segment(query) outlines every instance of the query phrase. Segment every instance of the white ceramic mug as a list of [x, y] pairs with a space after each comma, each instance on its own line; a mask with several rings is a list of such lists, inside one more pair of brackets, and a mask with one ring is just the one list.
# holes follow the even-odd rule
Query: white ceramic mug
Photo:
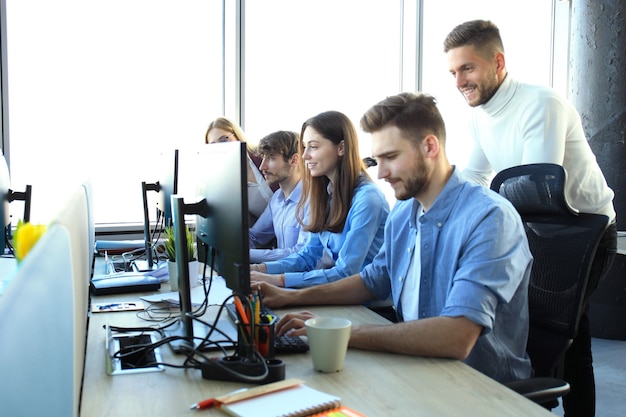
[[343, 369], [349, 339], [351, 332], [351, 323], [348, 319], [333, 317], [315, 317], [305, 321], [309, 346], [312, 357], [314, 370], [322, 372], [337, 372]]

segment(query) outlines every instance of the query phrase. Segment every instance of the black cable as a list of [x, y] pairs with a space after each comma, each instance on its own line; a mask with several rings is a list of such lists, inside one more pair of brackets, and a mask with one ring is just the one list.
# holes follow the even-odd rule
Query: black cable
[[[208, 289], [206, 283], [206, 273], [207, 263], [204, 264], [203, 272], [202, 277], [202, 282], [205, 296], [202, 303], [196, 310], [192, 312], [193, 317], [198, 317], [203, 316], [206, 312], [208, 308], [209, 302], [209, 296], [213, 281], [212, 279], [214, 271], [215, 254], [215, 250], [213, 248], [212, 250], [210, 262], [211, 267], [211, 271]], [[208, 253], [208, 246], [205, 246], [207, 252], [204, 259], [207, 259]]]

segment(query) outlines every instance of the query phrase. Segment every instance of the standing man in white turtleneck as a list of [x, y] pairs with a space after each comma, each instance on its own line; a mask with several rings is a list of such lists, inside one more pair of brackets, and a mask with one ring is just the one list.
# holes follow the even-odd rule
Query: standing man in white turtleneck
[[616, 252], [616, 228], [613, 201], [614, 194], [608, 185], [585, 136], [580, 117], [573, 105], [550, 88], [526, 84], [516, 81], [507, 74], [503, 44], [497, 26], [490, 21], [476, 20], [463, 23], [452, 30], [444, 42], [444, 51], [447, 55], [449, 68], [459, 90], [472, 108], [469, 129], [475, 144], [463, 173], [466, 178], [487, 186], [495, 172], [518, 165], [536, 163], [553, 163], [563, 166], [567, 173], [565, 192], [570, 204], [581, 212], [603, 214], [609, 216], [610, 224], [598, 248], [589, 278], [583, 315], [580, 322], [578, 335], [567, 352], [564, 378], [571, 384], [571, 392], [562, 400], [566, 416], [593, 416], [595, 412], [595, 386], [592, 361], [590, 328], [588, 314], [588, 300], [608, 271]]

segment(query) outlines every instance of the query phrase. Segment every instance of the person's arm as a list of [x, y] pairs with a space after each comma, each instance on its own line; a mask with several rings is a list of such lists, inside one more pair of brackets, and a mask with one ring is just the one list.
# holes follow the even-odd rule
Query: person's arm
[[[365, 261], [369, 254], [373, 259], [379, 248], [372, 249], [373, 242], [382, 243], [382, 226], [389, 212], [386, 200], [375, 184], [369, 184], [362, 187], [354, 197], [352, 206], [348, 214], [344, 228], [341, 233], [327, 234], [319, 234], [318, 241], [322, 238], [328, 238], [330, 249], [337, 254], [335, 263], [331, 268], [323, 269], [314, 269], [303, 272], [297, 272], [279, 271], [268, 265], [268, 272], [285, 272], [285, 286], [291, 288], [298, 288], [318, 285], [339, 280], [359, 272], [362, 268]], [[323, 247], [316, 248], [317, 261], [323, 254]]]
[[493, 176], [493, 170], [491, 165], [485, 155], [483, 150], [478, 141], [474, 140], [474, 144], [467, 163], [461, 174], [464, 179], [474, 183], [483, 185], [488, 187]]
[[523, 149], [522, 164], [541, 163], [552, 163], [563, 165], [567, 132], [567, 118], [568, 110], [559, 99], [551, 94], [537, 97], [532, 106], [528, 106], [525, 111], [520, 113], [518, 122], [523, 142]]
[[252, 280], [251, 287], [256, 288], [262, 293], [264, 304], [271, 308], [279, 308], [287, 306], [308, 305], [347, 305], [360, 304], [372, 300], [372, 295], [363, 283], [359, 273], [344, 279], [327, 284], [296, 290], [281, 288], [263, 281], [258, 281]]
[[352, 331], [349, 346], [355, 348], [412, 355], [452, 358], [462, 360], [468, 356], [475, 344], [482, 331], [481, 326], [464, 317], [433, 317], [429, 318], [386, 325], [365, 325], [355, 326]]
[[[483, 327], [464, 317], [434, 317], [425, 319], [382, 325], [371, 325], [365, 324], [353, 326], [349, 343], [349, 347], [367, 350], [388, 352], [409, 355], [451, 358], [465, 360], [473, 348], [483, 329]], [[281, 336], [287, 334], [291, 336], [299, 336], [306, 335], [305, 320], [316, 316], [309, 311], [302, 311], [283, 315], [276, 327], [276, 335]]]
[[[249, 228], [249, 243], [251, 251], [251, 258], [254, 249], [264, 245], [271, 241], [275, 236], [275, 232], [273, 223], [272, 200], [270, 202], [259, 217], [252, 227]], [[251, 261], [252, 262], [258, 262], [256, 261]]]
[[278, 219], [279, 224], [283, 224], [282, 229], [276, 229], [277, 247], [273, 249], [250, 249], [250, 263], [260, 263], [274, 261], [282, 259], [292, 254], [300, 251], [305, 245], [309, 237], [310, 233], [305, 231], [295, 218], [295, 213], [292, 211], [280, 214], [281, 218]]

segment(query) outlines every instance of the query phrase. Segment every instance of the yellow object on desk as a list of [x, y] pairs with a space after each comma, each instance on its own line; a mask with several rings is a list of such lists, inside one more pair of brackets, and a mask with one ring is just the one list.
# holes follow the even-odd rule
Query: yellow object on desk
[[47, 229], [47, 225], [36, 225], [29, 222], [22, 222], [21, 219], [18, 223], [13, 239], [15, 252], [15, 256], [18, 262], [21, 262], [32, 248], [37, 242]]

